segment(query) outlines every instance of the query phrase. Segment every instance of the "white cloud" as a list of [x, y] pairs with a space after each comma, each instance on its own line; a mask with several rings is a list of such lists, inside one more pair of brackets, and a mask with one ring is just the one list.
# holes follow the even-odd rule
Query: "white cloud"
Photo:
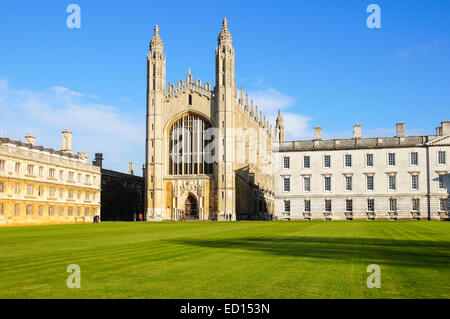
[[263, 77], [261, 77], [259, 76], [253, 83], [253, 85], [257, 86], [262, 84], [263, 82]]
[[55, 86], [51, 88], [50, 87], [49, 91], [55, 93], [55, 94], [59, 94], [63, 95], [65, 94], [75, 96], [82, 96], [84, 95], [78, 92], [72, 91], [67, 88], [59, 86]]
[[432, 42], [431, 43], [420, 46], [420, 49], [423, 51], [428, 51], [434, 47], [435, 47], [441, 42], [438, 40], [436, 40]]
[[295, 113], [283, 112], [282, 115], [284, 121], [285, 129], [286, 140], [294, 140], [307, 139], [311, 139], [313, 135], [308, 123], [311, 119], [309, 117], [303, 116]]
[[3, 91], [8, 89], [9, 88], [8, 83], [8, 81], [6, 79], [2, 78], [0, 78], [0, 91]]
[[66, 129], [73, 131], [73, 146], [74, 152], [87, 151], [91, 161], [96, 152], [104, 152], [105, 168], [126, 171], [129, 161], [134, 161], [137, 168], [144, 161], [145, 117], [135, 117], [131, 114], [123, 113], [116, 107], [93, 102], [89, 100], [95, 97], [91, 94], [85, 94], [73, 91], [65, 87], [55, 86], [48, 89], [39, 91], [23, 90], [11, 88], [6, 79], [0, 77], [0, 125], [3, 129], [4, 135], [16, 140], [22, 140], [24, 135], [30, 131], [36, 136], [36, 144], [57, 149], [61, 148], [61, 130]]
[[412, 49], [406, 49], [404, 50], [398, 50], [397, 52], [397, 56], [400, 58], [406, 58], [411, 56], [412, 54]]
[[278, 114], [278, 109], [282, 110], [282, 116], [284, 121], [286, 137], [286, 140], [296, 140], [300, 139], [311, 138], [312, 134], [311, 130], [309, 127], [308, 123], [311, 119], [309, 117], [298, 114], [288, 110], [295, 105], [295, 98], [286, 95], [273, 88], [249, 92], [249, 99], [254, 99], [254, 105], [258, 105], [258, 110], [262, 110], [264, 114], [273, 126], [275, 126], [275, 120]]
[[[402, 49], [397, 51], [397, 56], [400, 58], [407, 58], [413, 55], [413, 53], [415, 53], [417, 49], [410, 48], [408, 49]], [[419, 49], [424, 52], [429, 51], [433, 48], [439, 45], [440, 41], [438, 40], [433, 41], [433, 42], [419, 46]]]
[[279, 109], [285, 109], [293, 106], [295, 102], [294, 98], [283, 94], [277, 90], [272, 88], [265, 90], [261, 90], [249, 92], [249, 99], [253, 99], [255, 105], [259, 105], [257, 107], [267, 113], [276, 111]]

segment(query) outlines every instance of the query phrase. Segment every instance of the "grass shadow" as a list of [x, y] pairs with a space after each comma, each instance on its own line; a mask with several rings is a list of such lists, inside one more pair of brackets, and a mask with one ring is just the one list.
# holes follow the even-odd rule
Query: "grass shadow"
[[450, 269], [450, 242], [444, 241], [431, 241], [399, 240], [364, 238], [320, 237], [311, 237], [293, 236], [291, 237], [246, 237], [226, 239], [179, 239], [169, 241], [177, 244], [216, 249], [245, 250], [261, 253], [265, 255], [284, 256], [303, 258], [328, 259], [334, 262], [344, 262], [350, 259], [354, 262], [369, 264], [373, 263], [380, 264], [439, 269]]

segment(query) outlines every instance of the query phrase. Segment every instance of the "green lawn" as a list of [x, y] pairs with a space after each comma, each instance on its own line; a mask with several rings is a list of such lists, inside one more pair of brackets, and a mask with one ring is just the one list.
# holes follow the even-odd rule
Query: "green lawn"
[[[450, 291], [450, 223], [421, 221], [401, 222], [387, 222], [379, 221], [353, 222], [228, 222], [144, 223], [112, 223], [0, 228], [0, 298], [448, 298]], [[66, 285], [66, 266], [77, 263], [81, 268], [81, 289], [69, 289]], [[378, 264], [381, 268], [381, 288], [368, 289], [366, 285], [367, 274], [366, 269], [369, 264]]]

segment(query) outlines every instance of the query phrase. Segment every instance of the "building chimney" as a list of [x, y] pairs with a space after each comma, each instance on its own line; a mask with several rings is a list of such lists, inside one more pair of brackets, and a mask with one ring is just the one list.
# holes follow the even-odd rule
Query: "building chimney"
[[35, 145], [35, 136], [34, 136], [30, 133], [26, 135], [25, 138], [25, 144], [29, 144], [33, 146]]
[[62, 150], [63, 152], [72, 153], [72, 132], [69, 131], [69, 130], [66, 130], [62, 131]]
[[134, 166], [133, 162], [129, 162], [129, 175], [134, 175]]
[[403, 122], [401, 122], [396, 124], [397, 128], [397, 135], [395, 136], [400, 137], [404, 137], [405, 135], [405, 123]]
[[438, 127], [436, 127], [436, 135], [442, 136], [440, 135], [442, 135], [442, 127], [440, 126]]
[[363, 137], [362, 136], [362, 126], [359, 124], [355, 124], [353, 127], [353, 135], [355, 139]]
[[446, 135], [450, 134], [450, 121], [442, 121], [441, 124], [441, 135]]
[[103, 153], [95, 153], [95, 160], [91, 163], [95, 166], [102, 168], [103, 157]]
[[321, 140], [322, 138], [322, 128], [320, 126], [316, 126], [315, 128], [314, 126], [314, 139], [317, 140]]

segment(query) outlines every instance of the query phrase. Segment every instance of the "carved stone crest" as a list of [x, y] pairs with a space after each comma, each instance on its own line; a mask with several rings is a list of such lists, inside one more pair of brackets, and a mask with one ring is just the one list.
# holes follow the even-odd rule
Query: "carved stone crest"
[[198, 196], [199, 197], [204, 196], [204, 181], [195, 179], [196, 180], [178, 180], [174, 182], [173, 187], [173, 196], [176, 197], [182, 196], [185, 192], [190, 192]]

